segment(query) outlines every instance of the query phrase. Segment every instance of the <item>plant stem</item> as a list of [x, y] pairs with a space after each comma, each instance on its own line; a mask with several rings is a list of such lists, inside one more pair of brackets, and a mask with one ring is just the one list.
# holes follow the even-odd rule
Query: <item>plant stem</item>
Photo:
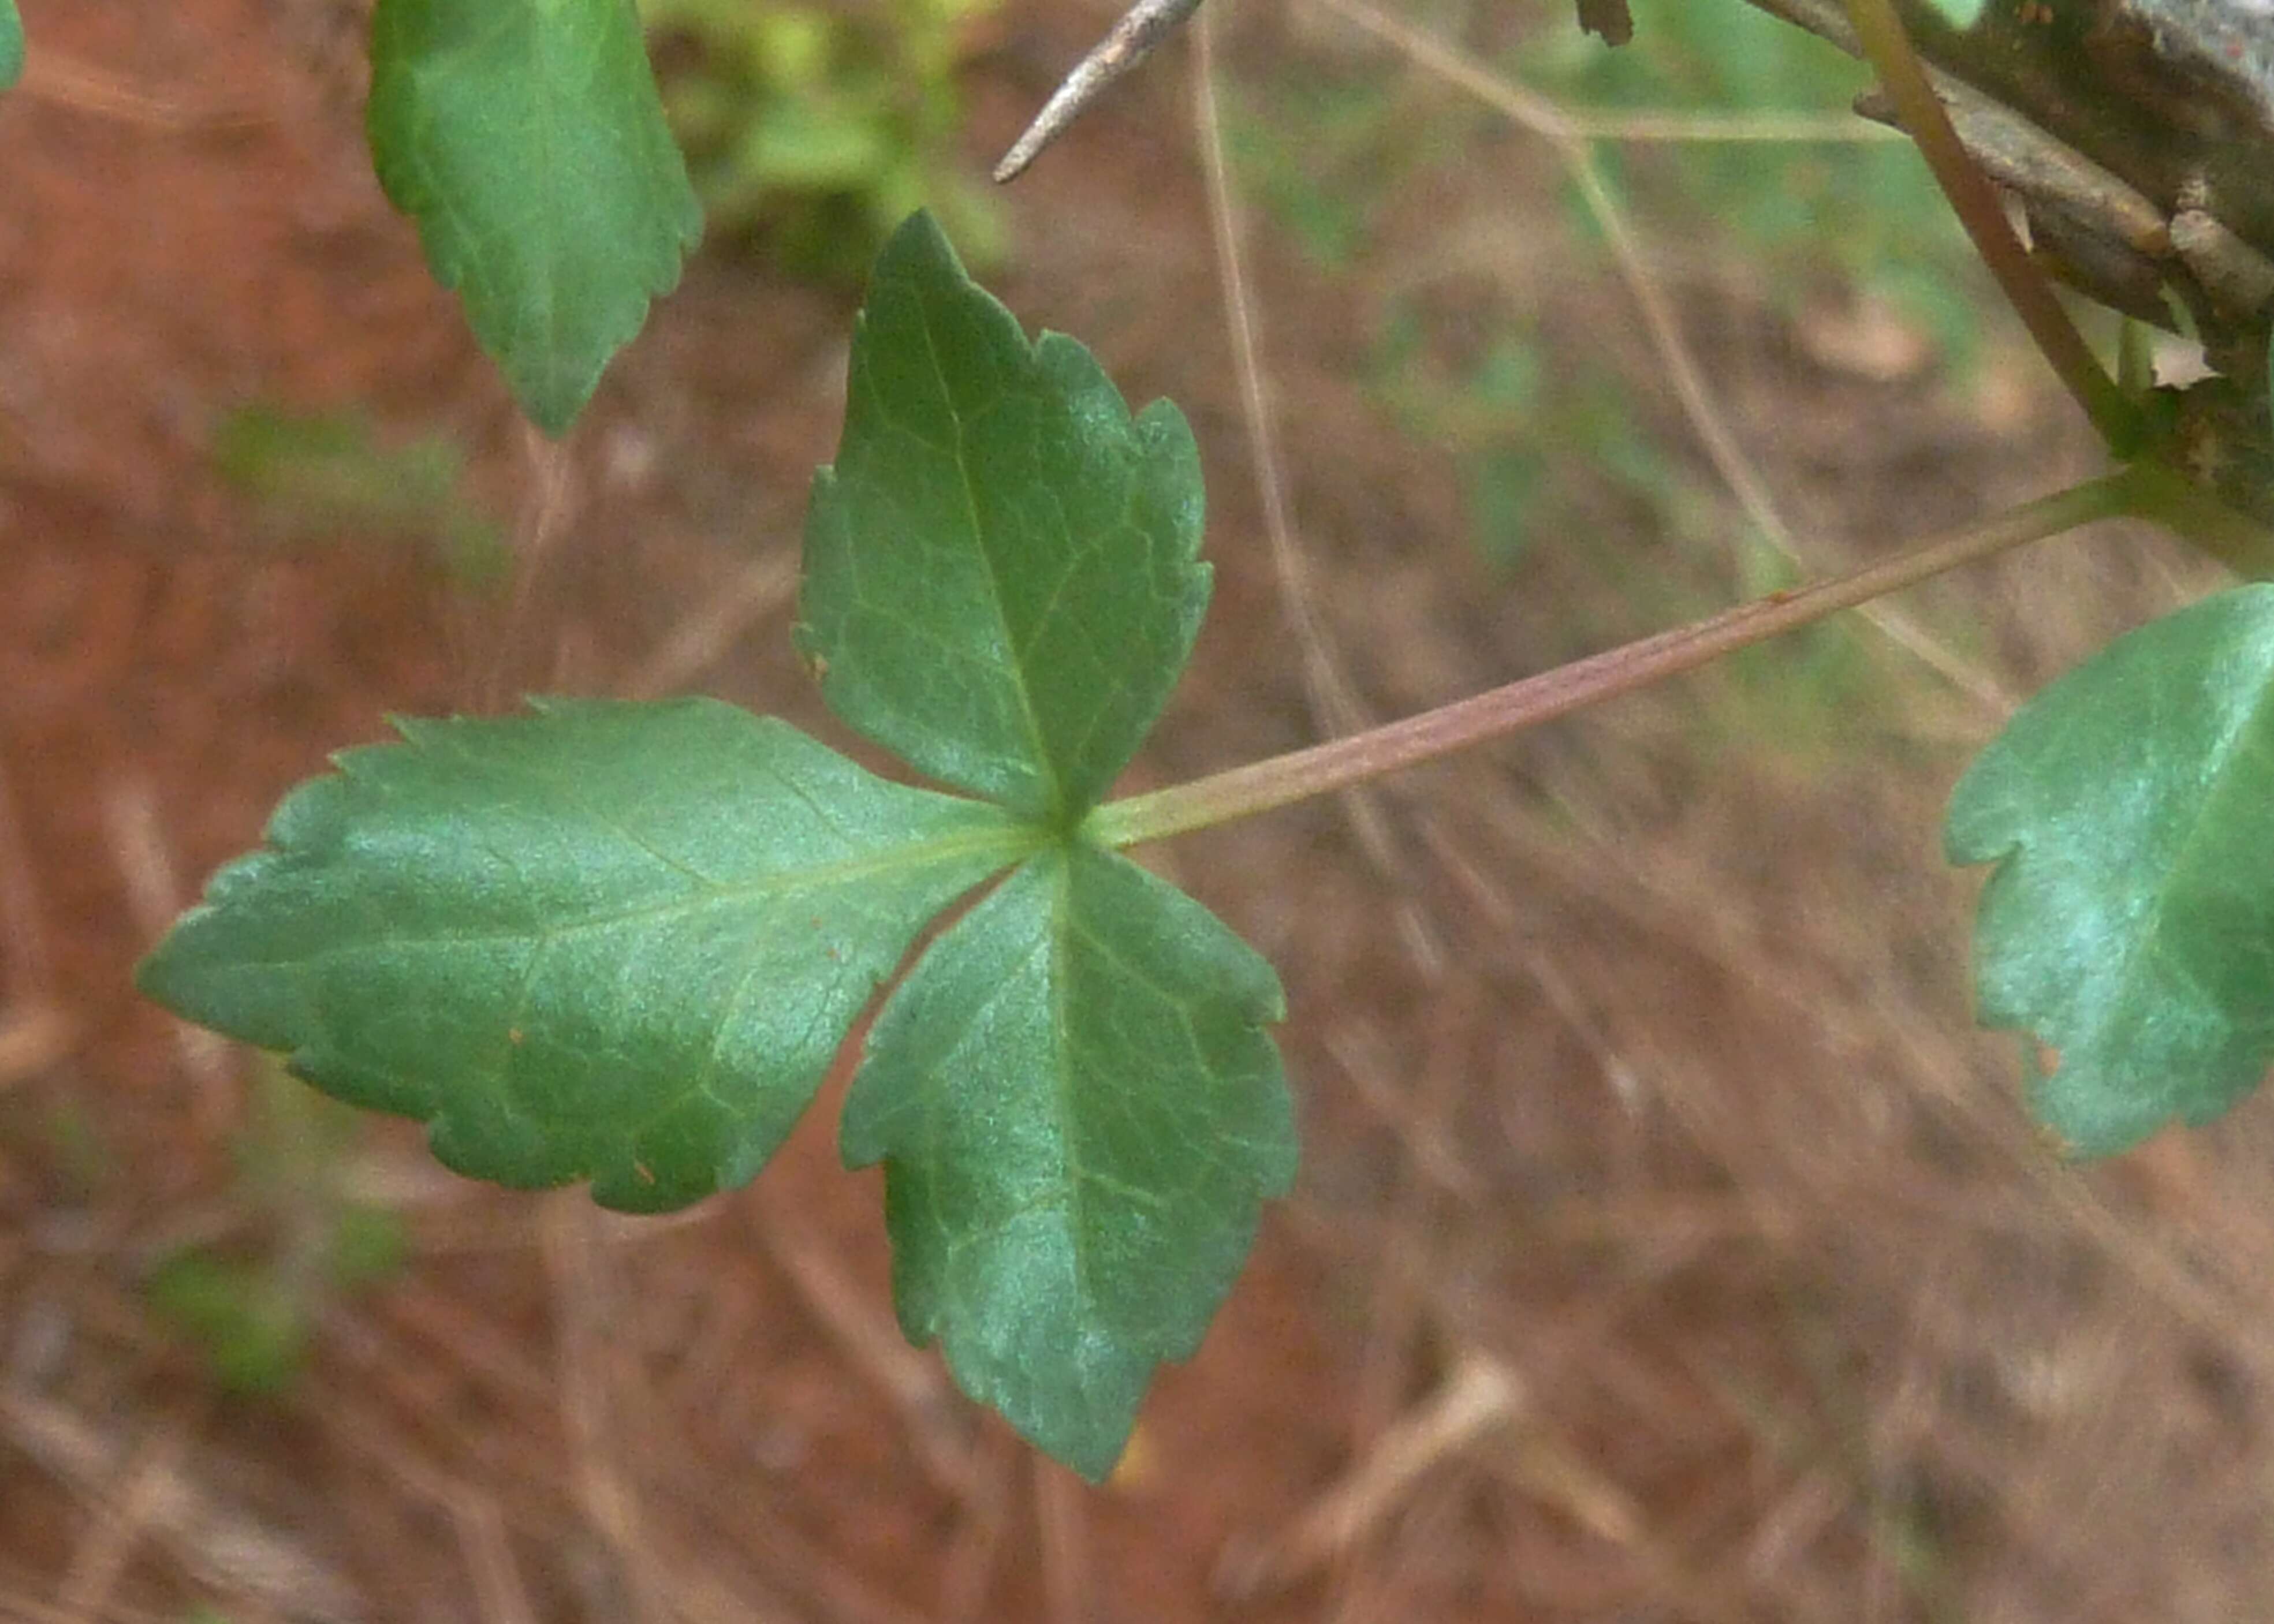
[[2131, 511], [2134, 515], [2157, 523], [2223, 563], [2244, 581], [2274, 581], [2274, 530], [2193, 481], [2184, 471], [2158, 464], [2169, 477], [2142, 485]]
[[1693, 668], [1962, 566], [2090, 522], [2171, 504], [2185, 482], [2162, 468], [2142, 463], [2030, 502], [1970, 527], [1930, 539], [1846, 575], [1751, 601], [1699, 621], [1637, 641], [1383, 726], [1101, 807], [1087, 820], [1088, 835], [1115, 849], [1233, 820], [1389, 774], [1530, 727]]
[[1969, 156], [1926, 76], [1891, 0], [1844, 0], [1847, 11], [1868, 60], [1946, 197], [2032, 339], [2114, 455], [2126, 457], [2138, 450], [2143, 426], [2140, 412], [2112, 380], [2012, 230], [1994, 188]]

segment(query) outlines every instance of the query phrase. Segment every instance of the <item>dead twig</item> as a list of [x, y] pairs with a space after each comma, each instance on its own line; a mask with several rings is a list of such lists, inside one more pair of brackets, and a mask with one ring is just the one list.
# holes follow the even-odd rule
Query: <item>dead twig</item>
[[670, 1616], [666, 1598], [671, 1589], [659, 1568], [638, 1486], [616, 1447], [613, 1383], [606, 1328], [613, 1318], [604, 1280], [603, 1243], [594, 1235], [593, 1209], [582, 1191], [569, 1191], [546, 1198], [542, 1251], [556, 1306], [560, 1414], [574, 1462], [576, 1497], [591, 1525], [608, 1545], [623, 1583], [627, 1615], [643, 1624], [661, 1624]]
[[1066, 78], [991, 173], [998, 184], [1012, 181], [1112, 84], [1146, 60], [1163, 41], [1197, 11], [1201, 0], [1138, 0]]
[[[1756, 531], [1781, 555], [1809, 575], [1822, 573], [1787, 527], [1753, 459], [1737, 441], [1675, 315], [1672, 302], [1651, 271], [1636, 234], [1600, 175], [1585, 124], [1549, 100], [1499, 75], [1442, 41], [1363, 0], [1311, 0], [1322, 10], [1390, 46], [1412, 64], [1483, 103], [1549, 145], [1600, 229], [1617, 268], [1640, 312], [1685, 417], [1714, 469]], [[1879, 631], [1997, 715], [2010, 713], [2015, 703], [2005, 688], [1892, 605], [1872, 602], [1857, 611]]]
[[875, 1308], [873, 1297], [848, 1279], [827, 1249], [806, 1225], [787, 1215], [778, 1200], [754, 1217], [752, 1227], [804, 1304], [851, 1363], [898, 1410], [920, 1461], [937, 1486], [967, 1504], [980, 1490], [969, 1410], [945, 1379], [936, 1362], [911, 1348], [894, 1325]]
[[[163, 936], [182, 907], [183, 893], [147, 782], [137, 775], [111, 784], [102, 803], [112, 848], [139, 941], [152, 944]], [[201, 1143], [217, 1143], [237, 1119], [239, 1107], [239, 1079], [227, 1040], [206, 1028], [177, 1019], [170, 1022], [178, 1052], [191, 1084], [192, 1126]]]
[[679, 691], [721, 658], [727, 649], [757, 622], [772, 614], [795, 598], [801, 568], [794, 553], [780, 550], [760, 558], [748, 565], [699, 611], [685, 618], [620, 686], [627, 698], [651, 698]]
[[0, 974], [11, 997], [38, 1008], [52, 1004], [51, 951], [29, 846], [16, 808], [6, 753], [0, 749]]
[[111, 1593], [140, 1541], [150, 1531], [195, 1435], [198, 1425], [194, 1417], [173, 1418], [156, 1426], [152, 1436], [136, 1447], [116, 1484], [106, 1494], [71, 1558], [58, 1591], [59, 1606], [67, 1617], [87, 1621], [107, 1609]]
[[[1257, 492], [1282, 606], [1300, 651], [1306, 698], [1314, 726], [1329, 738], [1361, 731], [1374, 721], [1339, 658], [1319, 613], [1307, 557], [1298, 537], [1265, 368], [1261, 312], [1250, 291], [1242, 252], [1239, 208], [1228, 162], [1215, 91], [1215, 49], [1208, 18], [1195, 30], [1194, 110], [1197, 142], [1208, 190], [1209, 218]], [[1370, 861], [1392, 887], [1398, 937], [1419, 973], [1434, 980], [1446, 960], [1439, 933], [1415, 899], [1419, 892], [1378, 789], [1360, 785], [1343, 791], [1337, 800]]]
[[0, 1092], [42, 1072], [71, 1054], [78, 1040], [78, 1031], [74, 1024], [52, 1006], [26, 1002], [0, 1012]]
[[966, 1500], [966, 1517], [943, 1564], [938, 1614], [942, 1624], [968, 1624], [982, 1617], [1011, 1521], [1010, 1512], [1017, 1465], [1024, 1451], [1006, 1429], [996, 1429], [974, 1449], [975, 1492]]
[[[349, 1624], [369, 1615], [366, 1602], [343, 1574], [192, 1475], [178, 1459], [146, 1455], [140, 1473], [127, 1481], [138, 1499], [135, 1526], [157, 1541], [194, 1576], [226, 1593], [239, 1594], [291, 1619]], [[81, 1498], [97, 1505], [109, 1502], [129, 1460], [128, 1447], [72, 1409], [12, 1387], [0, 1386], [0, 1441], [14, 1447]]]
[[1423, 1475], [1521, 1416], [1527, 1405], [1525, 1384], [1513, 1370], [1495, 1358], [1473, 1351], [1463, 1355], [1435, 1395], [1387, 1431], [1370, 1451], [1280, 1533], [1247, 1549], [1228, 1548], [1219, 1575], [1219, 1589], [1227, 1596], [1246, 1600], [1283, 1587], [1338, 1559], [1399, 1511]]
[[1046, 1599], [1046, 1616], [1052, 1624], [1091, 1624], [1097, 1617], [1097, 1594], [1082, 1484], [1065, 1469], [1037, 1452], [1032, 1457], [1043, 1583]]
[[248, 130], [265, 127], [271, 120], [256, 107], [222, 103], [196, 104], [151, 94], [117, 74], [77, 61], [36, 43], [27, 55], [18, 90], [29, 98], [127, 124], [172, 133]]

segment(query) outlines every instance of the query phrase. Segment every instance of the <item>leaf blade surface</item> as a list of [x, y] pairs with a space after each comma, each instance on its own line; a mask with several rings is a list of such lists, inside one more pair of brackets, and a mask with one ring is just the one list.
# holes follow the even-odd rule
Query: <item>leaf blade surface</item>
[[1252, 1246], [1261, 1201], [1287, 1189], [1296, 1165], [1291, 1107], [1268, 1025], [1284, 1012], [1278, 981], [1268, 965], [1193, 900], [1117, 855], [1074, 842], [1038, 853], [933, 944], [880, 1012], [847, 1104], [841, 1132], [848, 1166], [885, 1162], [897, 1305], [912, 1342], [939, 1341], [960, 1384], [1050, 1454], [1100, 1479], [1118, 1459], [1156, 1364], [1190, 1357]]
[[2044, 1121], [2081, 1154], [2111, 1154], [2139, 1141], [2174, 1117], [2201, 1124], [2231, 1107], [2259, 1080], [2274, 1057], [2274, 585], [2238, 587], [2127, 635], [2031, 700], [1976, 762], [1954, 790], [1945, 827], [1946, 853], [1954, 864], [1995, 863], [1980, 902], [1976, 931], [1977, 1003], [1984, 1025], [2029, 1032], [2058, 1054], [2058, 1064], [2032, 1081], [2031, 1104]]
[[557, 436], [588, 402], [608, 357], [638, 332], [652, 298], [670, 290], [702, 229], [701, 209], [668, 130], [630, 0], [380, 0], [373, 19], [367, 131], [374, 167], [389, 200], [416, 221], [435, 279], [461, 294], [471, 327], [532, 421]]
[[523, 1188], [592, 1178], [596, 1200], [627, 1210], [665, 1210], [749, 1179], [794, 1123], [857, 1014], [938, 907], [1019, 856], [1024, 838], [991, 807], [885, 783], [788, 726], [709, 700], [649, 704], [553, 701], [524, 718], [400, 723], [406, 741], [343, 753], [339, 772], [303, 785], [277, 808], [264, 850], [228, 867], [139, 972], [144, 991], [196, 1021], [290, 1056], [295, 1071], [350, 1102], [427, 1121], [436, 1154], [461, 1172]]
[[19, 15], [14, 0], [0, 0], [0, 93], [12, 88], [21, 77], [25, 57], [25, 40]]
[[835, 462], [817, 474], [807, 527], [801, 641], [833, 710], [850, 725], [937, 778], [1066, 830], [1109, 788], [1148, 730], [1183, 668], [1207, 605], [1209, 570], [1198, 559], [1203, 500], [1197, 453], [1183, 417], [1165, 400], [1134, 416], [1086, 349], [1054, 333], [1030, 343], [1009, 312], [968, 278], [931, 218], [919, 214], [902, 225], [879, 256], [854, 339], [845, 431]]

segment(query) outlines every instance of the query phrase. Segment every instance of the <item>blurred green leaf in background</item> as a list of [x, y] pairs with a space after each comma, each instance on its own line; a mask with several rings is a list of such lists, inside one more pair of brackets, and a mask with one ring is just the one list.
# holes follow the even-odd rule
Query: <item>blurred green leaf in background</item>
[[399, 1221], [391, 1212], [354, 1199], [349, 1190], [352, 1162], [366, 1118], [352, 1109], [304, 1087], [272, 1059], [260, 1063], [245, 1122], [233, 1147], [237, 1174], [228, 1231], [216, 1238], [181, 1245], [160, 1259], [143, 1284], [149, 1304], [196, 1349], [211, 1375], [226, 1391], [245, 1394], [279, 1394], [297, 1376], [322, 1313], [332, 1300], [365, 1290], [392, 1274], [403, 1262], [406, 1246]]
[[20, 78], [24, 65], [25, 44], [23, 31], [14, 0], [0, 0], [0, 92], [11, 88]]
[[975, 265], [998, 264], [1006, 245], [1001, 207], [959, 160], [964, 110], [958, 75], [1001, 0], [891, 0], [862, 9], [766, 0], [639, 0], [654, 50], [668, 117], [714, 229], [758, 239], [777, 261], [796, 274], [840, 280], [857, 278], [890, 231], [917, 207], [931, 208]]
[[1740, 252], [1770, 305], [1789, 311], [1825, 269], [1839, 273], [1860, 293], [1886, 300], [1930, 331], [1954, 371], [1971, 365], [1977, 340], [1977, 302], [1969, 292], [1971, 250], [1923, 162], [1907, 141], [1878, 139], [1874, 125], [1849, 116], [1853, 99], [1871, 84], [1868, 71], [1832, 45], [1738, 0], [1632, 0], [1637, 32], [1631, 45], [1609, 52], [1565, 29], [1543, 28], [1530, 35], [1511, 61], [1517, 76], [1574, 109], [1722, 113], [1737, 127], [1747, 115], [1819, 113], [1840, 118], [1856, 139], [1685, 141], [1666, 152], [1607, 144], [1599, 150], [1616, 189], [1663, 235], [1705, 231]]
[[380, 0], [373, 14], [366, 127], [375, 172], [391, 203], [415, 220], [435, 280], [461, 295], [469, 325], [531, 420], [549, 434], [563, 434], [589, 400], [609, 358], [644, 326], [651, 300], [676, 286], [684, 259], [701, 235], [702, 214], [665, 120], [637, 20], [622, 0]]
[[403, 542], [427, 549], [455, 580], [485, 586], [502, 578], [512, 561], [502, 528], [468, 492], [466, 460], [459, 446], [436, 432], [391, 444], [368, 418], [356, 411], [305, 412], [259, 402], [231, 412], [216, 427], [211, 447], [212, 464], [224, 483], [255, 504], [259, 527], [282, 545], [318, 545], [347, 537]]

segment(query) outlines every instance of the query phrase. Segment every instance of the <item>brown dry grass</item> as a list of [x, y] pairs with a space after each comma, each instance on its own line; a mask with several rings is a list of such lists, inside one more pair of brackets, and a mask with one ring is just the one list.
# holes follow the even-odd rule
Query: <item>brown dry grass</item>
[[[546, 481], [545, 554], [509, 606], [453, 601], [396, 556], [248, 557], [200, 462], [201, 416], [253, 387], [453, 423], [537, 523], [525, 448], [351, 159], [352, 115], [297, 52], [338, 8], [202, 0], [139, 34], [106, 4], [34, 30], [146, 99], [212, 64], [203, 99], [282, 109], [264, 132], [120, 132], [69, 100], [0, 105], [0, 157], [33, 201], [0, 301], [0, 1620], [176, 1619], [201, 1599], [233, 1619], [1161, 1620], [2236, 1620], [2274, 1614], [2266, 1525], [2266, 1109], [2095, 1169], [2062, 1166], [2025, 1129], [2009, 1050], [1965, 1021], [1965, 880], [1935, 861], [1939, 799], [2005, 691], [2024, 693], [2110, 633], [2201, 588], [2202, 571], [2136, 533], [2044, 545], [1899, 606], [1975, 680], [1955, 684], [1877, 631], [1844, 633], [1834, 694], [1799, 657], [1772, 654], [1336, 803], [1193, 837], [1158, 856], [1281, 966], [1308, 1162], [1200, 1360], [1165, 1375], [1124, 1477], [1089, 1492], [974, 1415], [892, 1329], [874, 1181], [835, 1169], [827, 1100], [754, 1190], [659, 1223], [449, 1180], [399, 1131], [375, 1130], [341, 1177], [403, 1216], [412, 1259], [385, 1291], [328, 1306], [310, 1372], [279, 1404], [218, 1401], [138, 1297], [159, 1249], [254, 1221], [221, 1147], [242, 1100], [242, 1065], [184, 1038], [124, 993], [124, 966], [205, 868], [249, 840], [274, 793], [395, 708], [441, 708], [525, 686], [623, 692], [693, 684], [825, 727], [780, 637], [804, 475], [832, 442], [843, 304], [714, 264], [661, 313]], [[1233, 194], [1213, 209], [1173, 67], [1133, 86], [1021, 183], [1014, 308], [1092, 342], [1132, 394], [1183, 402], [1209, 457], [1218, 608], [1141, 773], [1160, 783], [1458, 695], [1726, 598], [1731, 554], [1668, 547], [1607, 496], [1589, 534], [1546, 538], [1502, 580], [1466, 544], [1450, 458], [1397, 434], [1362, 374], [1386, 297], [1412, 298], [1449, 356], [1516, 313], [1538, 314], [1561, 362], [1606, 359], [1713, 500], [1722, 545], [1767, 502], [1812, 561], [1857, 558], [2087, 471], [2082, 438], [2002, 339], [1979, 385], [1867, 381], [1817, 361], [1708, 248], [1638, 239], [1707, 387], [1719, 465], [1618, 277], [1585, 269], [1555, 224], [1556, 149], [1486, 127], [1405, 196], [1351, 276], [1313, 273]], [[1307, 3], [1241, 19], [1219, 72], [1234, 82], [1306, 53], [1405, 78], [1415, 107], [1468, 94]], [[997, 64], [981, 94], [981, 147], [1006, 135], [1096, 19], [1020, 14], [1051, 47]], [[1228, 222], [1245, 244], [1254, 367], [1224, 335], [1217, 256]], [[77, 1119], [102, 1146], [74, 1162], [51, 1124]], [[1250, 459], [1260, 398], [1279, 455]]]

